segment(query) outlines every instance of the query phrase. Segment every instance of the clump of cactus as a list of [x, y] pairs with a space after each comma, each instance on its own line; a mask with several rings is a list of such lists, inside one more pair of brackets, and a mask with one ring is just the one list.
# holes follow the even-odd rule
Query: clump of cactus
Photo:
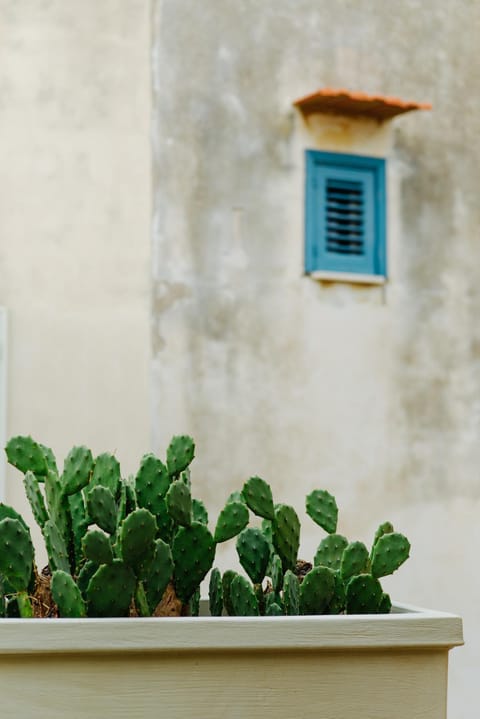
[[[315, 490], [306, 497], [306, 512], [325, 531], [312, 564], [299, 560], [300, 522], [294, 507], [274, 503], [270, 486], [261, 477], [251, 477], [239, 492], [232, 492], [218, 518], [212, 535], [208, 527], [208, 512], [201, 501], [191, 496], [190, 467], [195, 451], [194, 441], [188, 436], [174, 436], [167, 450], [165, 463], [151, 453], [143, 456], [136, 476], [122, 477], [119, 463], [113, 455], [105, 453], [96, 457], [84, 446], [72, 448], [60, 473], [52, 450], [28, 437], [16, 436], [6, 446], [8, 462], [22, 472], [26, 495], [45, 542], [49, 565], [39, 573], [35, 562], [34, 549], [27, 523], [13, 508], [0, 503], [0, 617], [71, 617], [164, 616], [196, 615], [199, 611], [200, 585], [209, 573], [209, 604], [211, 616], [226, 614], [234, 616], [363, 613], [389, 613], [392, 601], [381, 587], [380, 578], [392, 573], [409, 557], [410, 543], [387, 522], [377, 529], [370, 552], [362, 542], [350, 542], [337, 531], [338, 510], [334, 497], [324, 490]], [[217, 545], [235, 538], [239, 561], [244, 573], [212, 569]], [[261, 526], [248, 526], [252, 513], [261, 519]]]

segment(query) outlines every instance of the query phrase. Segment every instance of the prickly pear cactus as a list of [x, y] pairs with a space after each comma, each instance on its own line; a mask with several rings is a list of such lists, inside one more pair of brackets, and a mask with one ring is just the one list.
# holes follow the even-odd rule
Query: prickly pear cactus
[[273, 520], [275, 517], [274, 507], [271, 489], [267, 482], [257, 476], [253, 476], [244, 485], [242, 493], [246, 503], [251, 510], [258, 516], [268, 519]]
[[273, 524], [273, 542], [276, 552], [281, 559], [284, 571], [288, 569], [294, 569], [296, 564], [300, 540], [300, 523], [294, 508], [287, 505], [280, 504], [275, 509], [275, 518]]
[[[212, 536], [208, 527], [208, 513], [202, 502], [191, 497], [191, 465], [195, 449], [192, 438], [185, 436], [174, 437], [169, 445], [165, 462], [151, 454], [143, 456], [137, 476], [122, 477], [119, 463], [113, 455], [104, 452], [94, 459], [89, 448], [75, 446], [66, 457], [61, 475], [53, 451], [29, 437], [13, 437], [5, 448], [9, 462], [24, 474], [23, 483], [34, 518], [41, 529], [48, 555], [48, 569], [40, 574], [35, 564], [33, 547], [25, 520], [12, 508], [0, 502], [0, 617], [57, 616], [64, 617], [151, 616], [198, 615], [200, 608], [200, 585], [212, 566], [217, 545], [235, 538], [240, 565], [251, 581], [229, 569], [222, 576], [217, 568], [212, 570], [208, 589], [211, 615], [273, 616], [302, 614], [387, 613], [391, 610], [391, 598], [384, 592], [378, 579], [397, 570], [410, 554], [410, 543], [386, 521], [376, 532], [371, 552], [360, 542], [349, 542], [337, 532], [338, 510], [334, 497], [324, 490], [315, 490], [307, 496], [306, 507], [308, 515], [329, 534], [320, 541], [313, 564], [298, 559], [301, 524], [294, 508], [283, 504], [274, 505], [270, 486], [258, 476], [252, 476], [239, 492], [232, 492], [220, 513]], [[248, 526], [250, 510], [261, 519], [261, 528]]]
[[216, 543], [222, 543], [238, 535], [246, 526], [249, 520], [249, 515], [247, 507], [241, 502], [237, 501], [228, 502], [224, 508], [220, 513], [215, 530], [214, 537]]
[[171, 477], [176, 477], [187, 468], [194, 458], [195, 449], [195, 445], [191, 437], [187, 436], [178, 436], [173, 437], [167, 450], [167, 465], [168, 471]]
[[236, 543], [236, 547], [240, 563], [254, 584], [260, 584], [264, 579], [267, 569], [270, 557], [270, 546], [260, 530], [255, 528], [247, 528], [239, 535]]
[[306, 510], [308, 515], [321, 527], [330, 534], [336, 533], [338, 514], [338, 508], [335, 499], [331, 494], [324, 490], [315, 490], [306, 497]]
[[348, 545], [348, 541], [343, 535], [337, 534], [331, 534], [322, 540], [315, 555], [314, 562], [314, 566], [325, 566], [335, 570], [339, 570], [344, 552]]

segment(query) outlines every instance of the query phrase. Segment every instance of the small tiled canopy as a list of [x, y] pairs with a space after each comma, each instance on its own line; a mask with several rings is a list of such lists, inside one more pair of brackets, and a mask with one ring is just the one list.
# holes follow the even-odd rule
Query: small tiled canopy
[[377, 95], [370, 95], [360, 92], [354, 92], [344, 89], [324, 88], [294, 101], [293, 105], [299, 109], [305, 116], [315, 113], [330, 113], [351, 116], [360, 116], [372, 118], [381, 121], [388, 120], [398, 115], [414, 110], [431, 110], [431, 104], [406, 101], [396, 97]]

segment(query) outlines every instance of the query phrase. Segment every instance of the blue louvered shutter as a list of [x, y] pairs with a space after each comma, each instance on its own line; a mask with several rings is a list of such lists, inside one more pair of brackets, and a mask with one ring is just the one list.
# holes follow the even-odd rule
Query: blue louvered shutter
[[384, 189], [381, 184], [384, 173], [379, 176], [380, 161], [376, 158], [366, 158], [309, 151], [307, 164], [306, 271], [311, 272], [318, 270], [372, 275], [384, 273], [385, 235], [383, 223], [384, 211]]

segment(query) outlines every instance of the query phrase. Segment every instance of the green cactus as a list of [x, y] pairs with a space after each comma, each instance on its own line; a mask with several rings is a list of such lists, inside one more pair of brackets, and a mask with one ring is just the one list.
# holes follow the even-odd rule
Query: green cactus
[[209, 608], [211, 616], [221, 616], [223, 611], [224, 602], [223, 601], [223, 594], [222, 577], [218, 568], [213, 568], [210, 575], [209, 588]]
[[52, 520], [48, 520], [45, 524], [42, 531], [45, 542], [50, 568], [52, 572], [56, 570], [61, 570], [69, 574], [71, 569], [68, 552], [68, 548], [62, 535], [56, 525]]
[[406, 560], [409, 556], [410, 550], [410, 544], [407, 538], [403, 534], [397, 533], [389, 533], [381, 536], [374, 546], [371, 564], [371, 572], [374, 577], [382, 577], [391, 574], [399, 568]]
[[175, 436], [172, 439], [167, 450], [167, 465], [170, 476], [174, 478], [178, 476], [187, 468], [194, 458], [195, 445], [191, 437], [187, 436]]
[[112, 564], [100, 566], [90, 579], [86, 592], [88, 604], [88, 615], [94, 617], [119, 617], [128, 616], [131, 602], [136, 588], [136, 579], [132, 569], [119, 559], [115, 559]]
[[86, 599], [88, 585], [91, 579], [98, 569], [99, 565], [92, 561], [87, 560], [83, 565], [78, 575], [77, 580], [77, 584], [83, 597]]
[[248, 506], [256, 515], [270, 520], [274, 520], [275, 514], [271, 489], [267, 482], [259, 477], [255, 476], [249, 479], [243, 486], [242, 493]]
[[160, 601], [172, 577], [173, 571], [173, 561], [170, 546], [159, 538], [154, 543], [153, 551], [150, 558], [143, 563], [140, 570], [146, 597], [151, 614]]
[[329, 614], [339, 614], [343, 612], [345, 608], [346, 594], [346, 589], [344, 580], [339, 570], [334, 570], [334, 591], [333, 596], [328, 605], [326, 612]]
[[277, 603], [275, 602], [271, 602], [266, 609], [265, 614], [265, 616], [283, 616], [284, 614], [282, 607]]
[[147, 509], [141, 509], [137, 509], [126, 517], [120, 528], [119, 533], [122, 557], [125, 564], [133, 569], [137, 575], [146, 558], [152, 557], [157, 529], [155, 518]]
[[226, 504], [220, 513], [215, 530], [214, 539], [217, 544], [228, 540], [239, 534], [246, 526], [249, 520], [249, 515], [247, 507], [242, 503], [237, 501], [233, 501]]
[[121, 476], [120, 465], [115, 456], [109, 453], [102, 453], [96, 457], [90, 482], [90, 486], [102, 485], [110, 490], [115, 499], [119, 492]]
[[202, 501], [194, 498], [192, 498], [192, 521], [199, 522], [203, 524], [208, 525], [208, 518], [209, 520], [207, 509]]
[[41, 530], [49, 517], [45, 505], [44, 497], [43, 497], [37, 477], [31, 471], [27, 471], [23, 481], [26, 495], [31, 507], [33, 515]]
[[31, 471], [40, 478], [47, 474], [48, 468], [47, 461], [40, 445], [29, 436], [17, 436], [10, 439], [6, 446], [6, 451], [8, 462], [24, 473]]
[[60, 570], [53, 572], [50, 587], [53, 599], [58, 608], [60, 617], [66, 618], [86, 617], [86, 606], [81, 594], [80, 590], [71, 575]]
[[189, 527], [180, 527], [173, 540], [172, 547], [172, 554], [174, 565], [174, 582], [177, 595], [183, 603], [188, 603], [193, 594], [212, 566], [215, 554], [215, 542], [207, 527], [203, 523], [193, 522]]
[[348, 580], [353, 576], [369, 572], [369, 554], [367, 548], [362, 542], [357, 541], [349, 544], [345, 549], [341, 560], [340, 571], [344, 580]]
[[230, 598], [233, 610], [233, 614], [236, 616], [259, 616], [259, 609], [258, 602], [253, 589], [249, 582], [244, 577], [237, 575], [232, 580], [230, 588]]
[[86, 493], [86, 501], [88, 514], [90, 519], [90, 523], [95, 523], [102, 529], [109, 534], [113, 535], [117, 527], [117, 509], [114, 497], [110, 489], [102, 485], [95, 485]]
[[228, 497], [226, 502], [227, 504], [231, 502], [241, 502], [244, 504], [246, 504], [245, 498], [242, 492], [237, 491], [233, 491]]
[[198, 617], [200, 609], [200, 589], [201, 588], [197, 587], [189, 602], [189, 606], [190, 616]]
[[222, 586], [223, 598], [224, 606], [226, 611], [229, 616], [234, 616], [234, 610], [233, 605], [231, 599], [231, 586], [232, 582], [235, 577], [239, 576], [238, 573], [232, 570], [227, 570], [222, 577]]
[[25, 528], [19, 520], [6, 517], [0, 521], [0, 573], [13, 588], [17, 593], [26, 590], [29, 584], [33, 569], [34, 550], [29, 530]]
[[283, 585], [283, 602], [286, 615], [298, 615], [300, 612], [300, 584], [298, 578], [291, 570], [287, 570], [284, 576]]
[[180, 479], [172, 482], [166, 495], [166, 501], [169, 514], [176, 523], [182, 526], [190, 526], [192, 519], [192, 501], [189, 487]]
[[73, 447], [67, 456], [64, 463], [64, 468], [61, 480], [63, 494], [68, 495], [75, 494], [81, 490], [89, 483], [94, 467], [94, 462], [91, 450], [84, 446]]
[[114, 559], [112, 547], [109, 536], [100, 529], [89, 529], [82, 539], [82, 545], [84, 556], [89, 560], [99, 565], [102, 564], [111, 564]]
[[386, 593], [382, 593], [382, 597], [379, 604], [377, 612], [383, 614], [388, 614], [391, 612], [392, 604], [390, 596]]
[[300, 587], [300, 613], [304, 615], [319, 614], [326, 613], [335, 593], [335, 572], [327, 567], [321, 566], [317, 566], [307, 573]]
[[270, 577], [272, 582], [273, 591], [278, 593], [282, 590], [284, 576], [283, 571], [282, 563], [280, 558], [276, 553], [270, 556], [270, 561], [267, 573]]
[[139, 507], [146, 508], [155, 516], [161, 513], [165, 506], [164, 498], [170, 486], [170, 477], [167, 468], [160, 459], [151, 454], [147, 454], [142, 457], [141, 464], [135, 479], [135, 488]]
[[300, 523], [297, 515], [294, 509], [287, 505], [280, 504], [275, 507], [275, 519], [273, 525], [273, 542], [276, 552], [280, 557], [284, 571], [295, 568], [300, 540]]
[[321, 541], [315, 554], [314, 563], [315, 566], [325, 566], [331, 569], [336, 570], [340, 569], [343, 554], [348, 545], [348, 541], [343, 535], [337, 534], [330, 534]]
[[352, 577], [346, 586], [346, 611], [350, 614], [369, 614], [378, 613], [383, 596], [383, 591], [379, 580], [368, 573]]
[[68, 501], [71, 519], [71, 527], [73, 538], [73, 544], [75, 560], [75, 571], [78, 571], [81, 566], [83, 559], [82, 539], [88, 528], [88, 521], [83, 495], [80, 491], [79, 493], [68, 496]]
[[28, 525], [20, 514], [13, 508], [0, 502], [0, 521], [6, 518], [14, 519], [18, 520], [27, 531], [29, 531]]
[[261, 530], [254, 528], [247, 528], [241, 532], [237, 539], [236, 547], [240, 563], [254, 584], [260, 584], [263, 580], [265, 576], [270, 557], [270, 547]]
[[330, 534], [336, 533], [338, 515], [338, 509], [335, 499], [331, 494], [324, 490], [314, 490], [306, 497], [306, 509], [307, 513], [313, 520], [317, 524]]

